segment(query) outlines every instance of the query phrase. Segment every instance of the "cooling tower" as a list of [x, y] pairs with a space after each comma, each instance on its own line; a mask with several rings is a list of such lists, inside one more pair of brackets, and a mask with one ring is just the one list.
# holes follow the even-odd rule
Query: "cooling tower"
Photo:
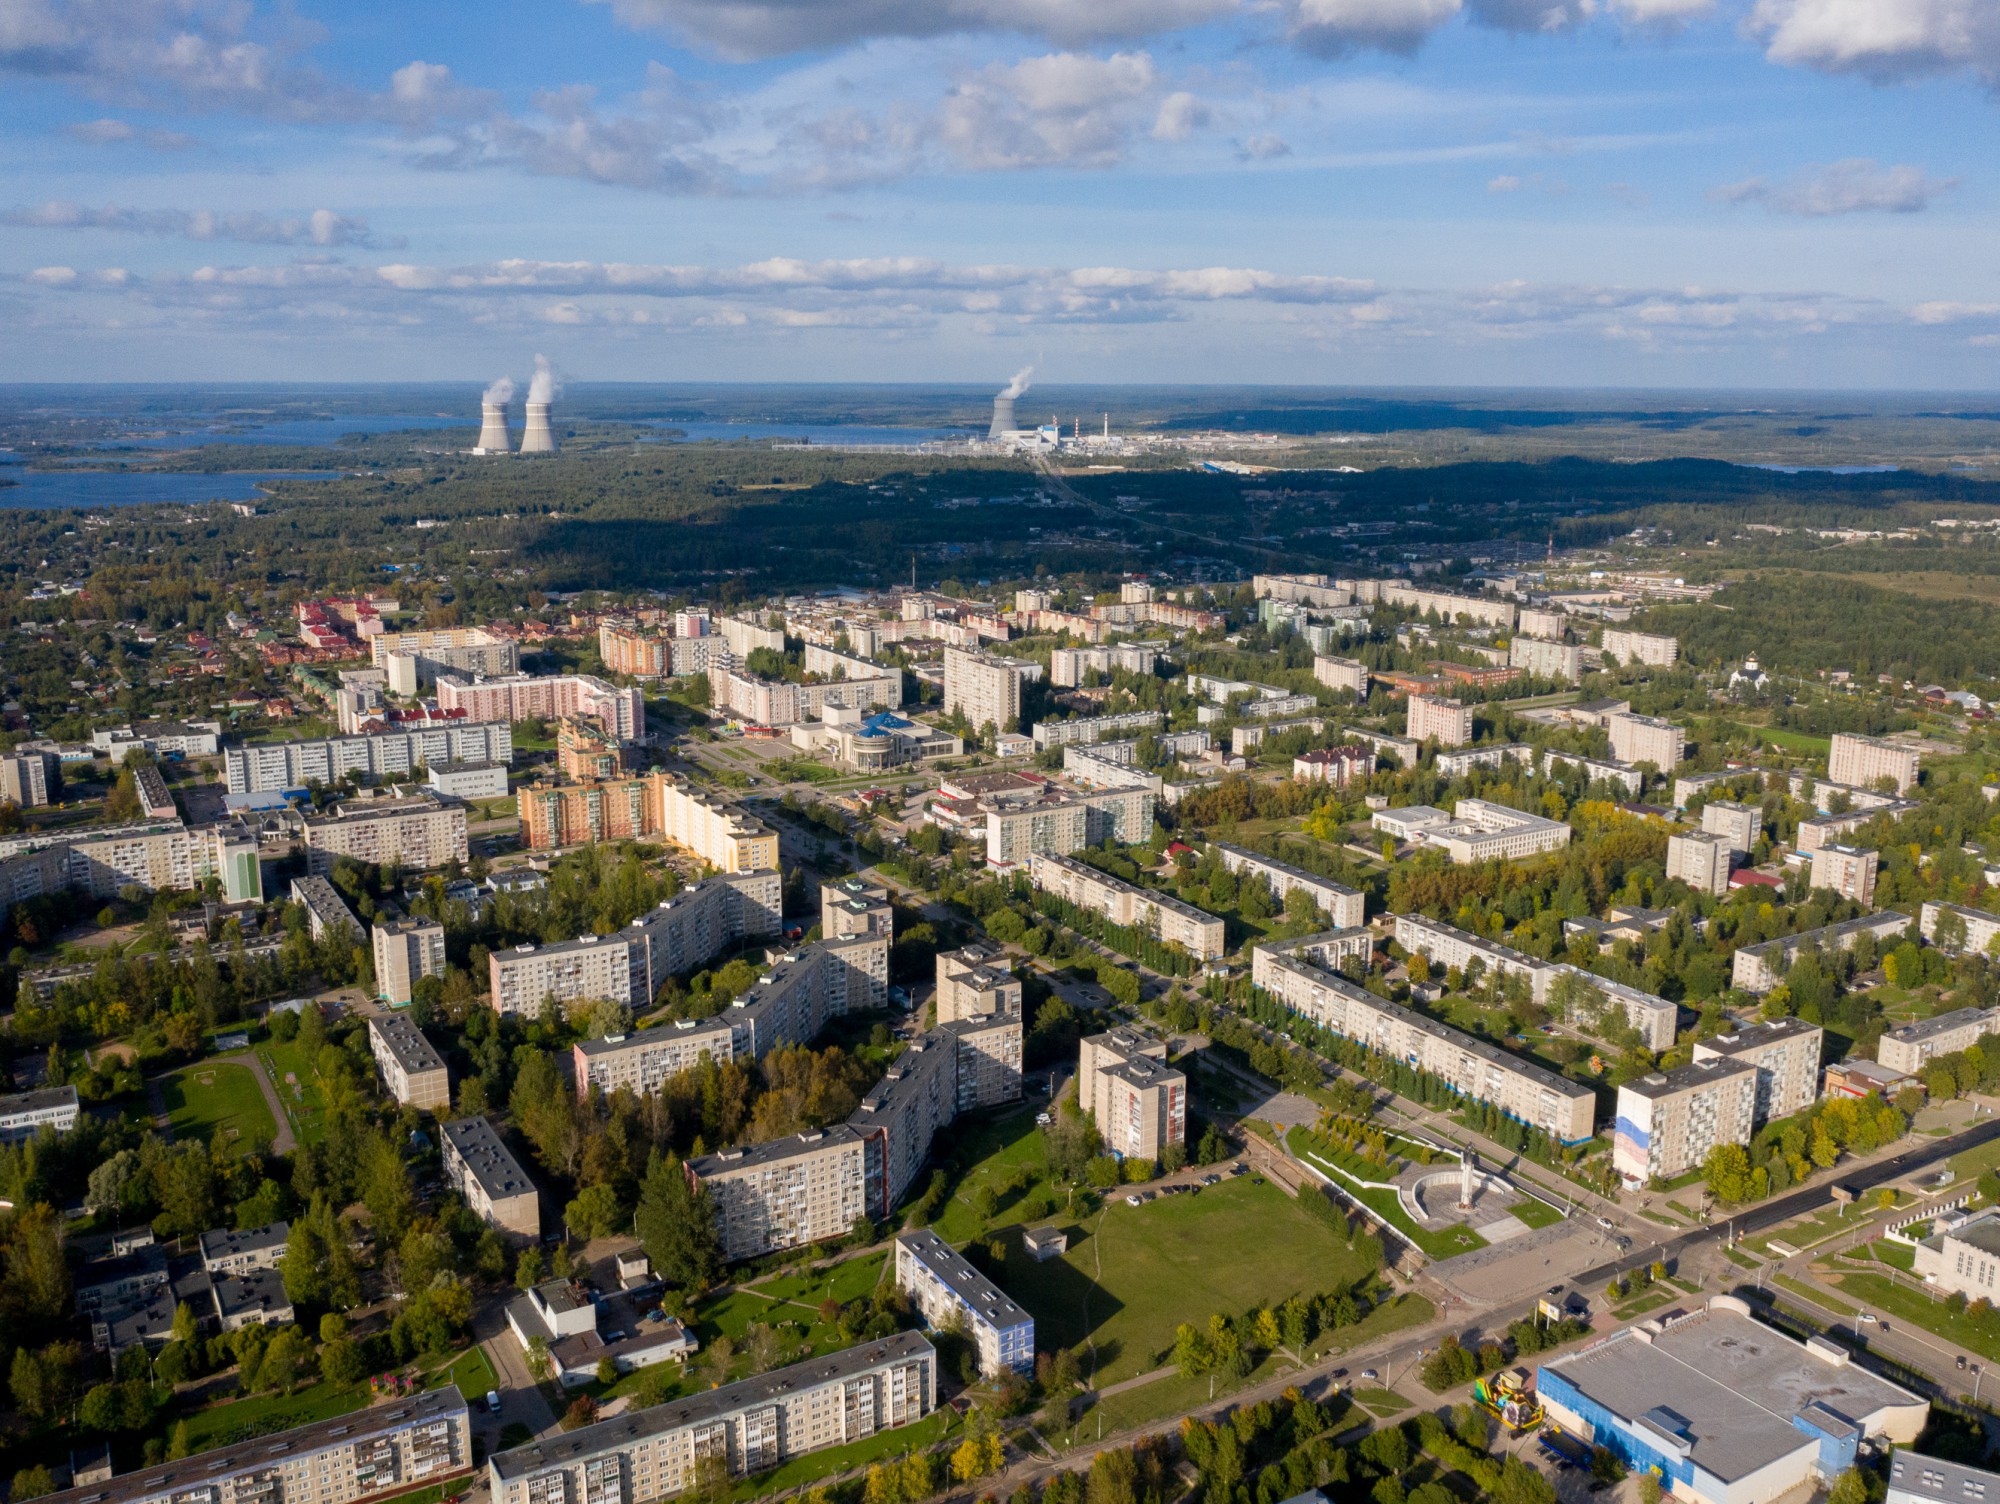
[[554, 454], [557, 448], [550, 424], [550, 402], [531, 402], [527, 404], [523, 436], [519, 452], [523, 454]]
[[1015, 396], [1004, 392], [995, 396], [989, 438], [997, 438], [1016, 429], [1015, 412]]
[[495, 402], [482, 402], [482, 425], [474, 452], [482, 454], [504, 454], [509, 452], [510, 446], [504, 406]]

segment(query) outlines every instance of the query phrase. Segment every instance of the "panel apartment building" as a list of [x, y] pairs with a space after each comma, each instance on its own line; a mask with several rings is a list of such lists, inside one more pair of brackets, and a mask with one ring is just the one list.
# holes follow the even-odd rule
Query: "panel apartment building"
[[1362, 892], [1278, 860], [1228, 843], [1216, 842], [1214, 846], [1224, 869], [1240, 877], [1252, 876], [1266, 883], [1280, 908], [1294, 891], [1305, 891], [1336, 929], [1359, 927], [1364, 921], [1365, 896]]
[[1608, 628], [1603, 632], [1601, 646], [1604, 654], [1625, 664], [1640, 664], [1658, 667], [1672, 667], [1679, 659], [1679, 643], [1675, 636]]
[[1847, 952], [1864, 933], [1879, 943], [1896, 943], [1910, 926], [1910, 917], [1897, 911], [1887, 910], [1808, 931], [1737, 949], [1732, 960], [1732, 985], [1762, 995], [1777, 986], [1801, 952], [1810, 945], [1823, 953]]
[[438, 708], [445, 713], [462, 713], [469, 722], [516, 722], [538, 717], [553, 722], [569, 715], [596, 722], [606, 734], [620, 741], [637, 741], [645, 735], [644, 697], [636, 687], [622, 689], [594, 676], [580, 674], [539, 676], [516, 674], [497, 678], [470, 679], [456, 675], [441, 675], [436, 683]]
[[992, 1378], [1004, 1373], [1032, 1374], [1035, 1359], [1033, 1318], [932, 1230], [918, 1230], [899, 1233], [894, 1246], [895, 1285], [911, 1299], [932, 1331], [961, 1330], [972, 1340], [982, 1376]]
[[1050, 679], [1055, 687], [1076, 687], [1082, 684], [1085, 675], [1094, 672], [1108, 677], [1115, 671], [1151, 676], [1154, 671], [1157, 657], [1153, 649], [1134, 645], [1117, 646], [1054, 649], [1051, 654]]
[[0, 840], [0, 919], [16, 903], [32, 897], [74, 890], [102, 899], [114, 898], [123, 887], [139, 887], [148, 892], [200, 890], [211, 875], [221, 882], [223, 899], [230, 904], [265, 900], [256, 834], [238, 820], [189, 830], [177, 819], [145, 822], [110, 829], [43, 832]]
[[1753, 1115], [1755, 1126], [1796, 1114], [1811, 1106], [1818, 1094], [1825, 1030], [1800, 1018], [1786, 1017], [1750, 1024], [1731, 1033], [1696, 1042], [1692, 1051], [1692, 1060], [1722, 1059], [1753, 1066], [1758, 1074]]
[[1381, 604], [1421, 613], [1434, 613], [1449, 623], [1464, 617], [1474, 622], [1507, 630], [1513, 629], [1517, 612], [1514, 604], [1496, 599], [1428, 589], [1397, 581], [1385, 581], [1380, 583], [1379, 598]]
[[1559, 641], [1528, 636], [1516, 636], [1511, 640], [1509, 650], [1509, 665], [1535, 677], [1575, 684], [1580, 682], [1583, 669], [1583, 648]]
[[990, 724], [997, 733], [1019, 725], [1024, 684], [1039, 681], [1042, 671], [1039, 663], [947, 646], [944, 655], [943, 709], [947, 715], [959, 711], [976, 731]]
[[369, 780], [404, 775], [423, 767], [446, 767], [467, 764], [511, 765], [514, 753], [511, 726], [503, 721], [479, 724], [450, 724], [348, 737], [281, 742], [228, 747], [224, 750], [225, 786], [230, 794], [279, 792], [316, 783], [332, 787], [350, 772]]
[[530, 849], [543, 850], [615, 840], [658, 837], [684, 847], [712, 867], [727, 873], [774, 869], [778, 862], [778, 836], [746, 812], [696, 791], [672, 774], [658, 772], [636, 778], [573, 786], [534, 786], [520, 791], [518, 803], [524, 842]]
[[1874, 895], [1879, 867], [1879, 854], [1874, 850], [1839, 844], [1825, 844], [1811, 853], [1810, 884], [1813, 889], [1827, 889], [1842, 897], [1864, 905], [1871, 904]]
[[1163, 943], [1179, 945], [1191, 955], [1204, 960], [1219, 958], [1227, 951], [1224, 921], [1174, 897], [1128, 884], [1072, 857], [1047, 852], [1034, 854], [1029, 865], [1031, 884], [1039, 891], [1049, 892], [1082, 909], [1100, 915], [1113, 925], [1144, 930], [1157, 936]]
[[1084, 1037], [1079, 1044], [1078, 1103], [1092, 1114], [1107, 1150], [1120, 1158], [1157, 1161], [1170, 1143], [1185, 1143], [1188, 1094], [1185, 1074], [1167, 1064], [1167, 1042], [1128, 1027]]
[[1686, 735], [1680, 726], [1656, 717], [1625, 713], [1606, 716], [1604, 724], [1609, 735], [1612, 755], [1615, 760], [1628, 764], [1651, 763], [1662, 772], [1670, 772], [1685, 759]]
[[1967, 1007], [1908, 1024], [1885, 1032], [1878, 1043], [1877, 1060], [1881, 1065], [1911, 1075], [1919, 1075], [1932, 1060], [1970, 1048], [1990, 1033], [2000, 1033], [2000, 1010]]
[[413, 1000], [415, 983], [424, 977], [443, 974], [447, 963], [445, 933], [441, 924], [418, 916], [375, 921], [371, 936], [377, 996], [395, 1008], [409, 1005]]
[[478, 1217], [501, 1231], [532, 1239], [540, 1235], [539, 1206], [536, 1187], [485, 1116], [452, 1119], [440, 1125], [444, 1175]]
[[49, 1495], [50, 1504], [356, 1504], [464, 1476], [472, 1466], [471, 1420], [467, 1403], [456, 1386], [448, 1386], [391, 1403], [261, 1436]]
[[309, 872], [320, 877], [330, 873], [340, 856], [381, 866], [399, 866], [406, 870], [428, 870], [468, 860], [466, 809], [462, 804], [446, 802], [428, 791], [409, 795], [345, 801], [328, 813], [305, 816], [305, 844]]
[[385, 671], [390, 692], [411, 697], [443, 674], [457, 671], [472, 675], [496, 677], [518, 673], [519, 664], [518, 644], [477, 627], [418, 632], [381, 633], [370, 640], [372, 666]]
[[1252, 982], [1285, 1006], [1313, 1022], [1381, 1054], [1430, 1073], [1470, 1099], [1486, 1103], [1566, 1144], [1582, 1143], [1593, 1133], [1595, 1096], [1591, 1089], [1508, 1054], [1496, 1047], [1381, 998], [1335, 974], [1336, 959], [1321, 946], [1333, 936], [1317, 936], [1282, 945], [1260, 944], [1252, 952]]
[[740, 669], [717, 670], [710, 673], [712, 706], [754, 726], [786, 726], [820, 719], [830, 708], [843, 707], [863, 711], [897, 708], [902, 702], [901, 670], [870, 664], [877, 671], [873, 677], [857, 677], [813, 683], [767, 679]]
[[737, 941], [775, 936], [781, 931], [782, 879], [776, 869], [712, 876], [659, 905], [618, 932], [540, 946], [522, 945], [489, 954], [489, 1002], [499, 1013], [535, 1016], [549, 996], [562, 1005], [600, 999], [646, 1007], [668, 977], [690, 974]]
[[1440, 745], [1450, 747], [1466, 745], [1473, 741], [1474, 719], [1472, 708], [1456, 701], [1419, 694], [1411, 694], [1408, 701], [1406, 733], [1409, 738], [1419, 742], [1434, 740]]
[[1703, 832], [1720, 837], [1729, 843], [1730, 849], [1748, 854], [1754, 851], [1762, 829], [1762, 812], [1759, 806], [1724, 800], [1712, 800], [1704, 805], [1701, 814], [1701, 828]]
[[923, 1419], [937, 1403], [936, 1352], [921, 1334], [905, 1332], [589, 1425], [494, 1454], [487, 1460], [491, 1504], [638, 1504], [686, 1492], [703, 1482], [704, 1464], [734, 1478], [748, 1477], [810, 1452], [858, 1441]]
[[1907, 794], [1919, 781], [1919, 754], [1916, 749], [1898, 742], [1850, 733], [1836, 733], [1831, 740], [1827, 778], [1832, 782], [1860, 788], [1872, 788], [1879, 779], [1889, 779], [1897, 795]]
[[1344, 690], [1352, 693], [1359, 699], [1365, 700], [1368, 695], [1369, 671], [1360, 661], [1330, 656], [1316, 656], [1313, 665], [1315, 678], [1318, 683], [1337, 691]]
[[324, 941], [330, 935], [340, 935], [358, 939], [362, 932], [360, 923], [331, 883], [322, 877], [293, 878], [289, 895], [291, 902], [300, 904], [307, 911], [309, 935], [316, 942]]
[[1004, 951], [974, 942], [955, 951], [938, 953], [935, 962], [935, 1015], [939, 1024], [1004, 1015], [1023, 1016], [1023, 984], [1008, 967]]
[[435, 1112], [450, 1105], [449, 1076], [445, 1062], [409, 1016], [400, 1014], [372, 1015], [368, 1022], [370, 1047], [386, 1090], [401, 1105]]
[[1629, 1188], [1643, 1187], [1655, 1179], [1670, 1179], [1701, 1166], [1718, 1145], [1748, 1144], [1754, 1131], [1759, 1072], [1750, 1064], [1712, 1055], [1664, 1073], [1654, 1073], [1622, 1085], [1617, 1099], [1613, 1164]]
[[[1967, 951], [1989, 955], [1995, 938], [2000, 936], [2000, 914], [1944, 902], [1925, 901], [1920, 912], [1920, 924], [1925, 939], [1955, 954]], [[1940, 924], [1949, 915], [1954, 922], [1951, 928], [1962, 928], [1962, 938], [1954, 938], [1948, 945], [1939, 940]]]
[[1665, 875], [1670, 880], [1679, 879], [1696, 891], [1720, 897], [1727, 892], [1732, 868], [1732, 844], [1727, 838], [1701, 831], [1674, 834], [1669, 837]]

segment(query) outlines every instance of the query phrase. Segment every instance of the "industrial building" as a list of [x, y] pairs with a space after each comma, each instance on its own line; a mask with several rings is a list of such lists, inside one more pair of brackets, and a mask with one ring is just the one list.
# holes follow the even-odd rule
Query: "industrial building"
[[1988, 1034], [2000, 1033], [2000, 1009], [1966, 1007], [1885, 1031], [1877, 1045], [1877, 1060], [1881, 1065], [1908, 1075], [1919, 1075], [1932, 1060], [1968, 1049]]
[[850, 1347], [779, 1369], [544, 1438], [488, 1457], [490, 1504], [618, 1504], [659, 1499], [691, 1490], [704, 1482], [703, 1464], [714, 1465], [728, 1478], [747, 1478], [807, 1453], [861, 1440], [923, 1419], [937, 1403], [936, 1352], [921, 1334], [908, 1332]]
[[372, 929], [372, 947], [377, 996], [393, 1007], [402, 1007], [412, 1003], [415, 983], [426, 976], [443, 976], [447, 963], [444, 927], [434, 920], [418, 917], [378, 919]]
[[1172, 896], [1128, 884], [1072, 857], [1048, 852], [1033, 854], [1028, 868], [1034, 889], [1053, 894], [1078, 907], [1101, 916], [1114, 926], [1143, 929], [1168, 944], [1176, 944], [1203, 961], [1220, 957], [1226, 950], [1224, 921]]
[[1413, 693], [1408, 700], [1406, 734], [1416, 742], [1435, 741], [1441, 746], [1454, 747], [1470, 744], [1474, 733], [1474, 715], [1471, 707], [1452, 700]]
[[499, 1230], [530, 1239], [540, 1236], [538, 1192], [529, 1176], [502, 1142], [487, 1117], [476, 1116], [453, 1119], [440, 1124], [445, 1179], [458, 1191], [474, 1214]]
[[1748, 1145], [1754, 1130], [1759, 1071], [1753, 1065], [1712, 1054], [1666, 1072], [1656, 1072], [1625, 1083], [1619, 1089], [1614, 1128], [1613, 1165], [1628, 1188], [1642, 1187], [1701, 1167], [1714, 1147], [1731, 1144]]
[[1756, 1127], [1806, 1110], [1815, 1100], [1824, 1045], [1824, 1029], [1798, 1017], [1783, 1017], [1750, 1024], [1693, 1044], [1692, 1060], [1725, 1059], [1753, 1066], [1758, 1072], [1753, 1119]]
[[1702, 1310], [1676, 1318], [1645, 1320], [1539, 1367], [1537, 1394], [1547, 1416], [1587, 1446], [1604, 1447], [1633, 1473], [1654, 1472], [1687, 1504], [1767, 1504], [1813, 1485], [1825, 1487], [1855, 1462], [1861, 1442], [1910, 1444], [1927, 1424], [1928, 1402], [1854, 1362], [1845, 1348], [1817, 1335], [1802, 1343], [1754, 1319], [1747, 1301], [1718, 1295]]
[[401, 1105], [435, 1112], [450, 1105], [449, 1074], [442, 1058], [410, 1017], [404, 1013], [370, 1016], [368, 1026], [370, 1047], [386, 1090]]
[[1224, 869], [1240, 877], [1250, 875], [1265, 882], [1281, 909], [1294, 891], [1306, 891], [1334, 928], [1345, 929], [1363, 924], [1366, 896], [1360, 891], [1279, 860], [1227, 843], [1217, 842], [1213, 844]]
[[1825, 844], [1811, 853], [1809, 885], [1815, 889], [1827, 889], [1842, 897], [1865, 906], [1871, 903], [1874, 895], [1879, 867], [1879, 854], [1874, 850], [1839, 844]]
[[350, 773], [373, 780], [410, 774], [420, 768], [472, 764], [512, 764], [513, 756], [512, 731], [507, 722], [471, 724], [454, 723], [347, 737], [230, 746], [223, 752], [226, 790], [231, 795], [283, 792], [316, 784], [332, 787]]
[[1081, 1039], [1077, 1080], [1077, 1102], [1092, 1114], [1107, 1150], [1122, 1159], [1157, 1161], [1169, 1143], [1185, 1143], [1188, 1091], [1186, 1075], [1167, 1064], [1167, 1043], [1126, 1026]]
[[1917, 750], [1903, 743], [1850, 733], [1835, 733], [1831, 739], [1827, 777], [1831, 782], [1871, 790], [1881, 779], [1888, 779], [1897, 795], [1906, 794], [1918, 784], [1920, 756]]
[[1492, 1045], [1373, 994], [1335, 974], [1339, 955], [1323, 947], [1338, 936], [1320, 935], [1284, 944], [1259, 944], [1252, 951], [1252, 982], [1274, 999], [1315, 1024], [1432, 1075], [1467, 1098], [1486, 1103], [1566, 1144], [1582, 1143], [1593, 1135], [1595, 1097], [1590, 1088], [1517, 1058]]
[[909, 1297], [933, 1331], [961, 1331], [973, 1343], [982, 1376], [992, 1379], [1004, 1373], [1033, 1374], [1035, 1355], [1033, 1318], [931, 1230], [902, 1231], [894, 1242], [894, 1277], [897, 1287]]
[[1686, 736], [1682, 727], [1655, 717], [1627, 713], [1608, 715], [1603, 722], [1610, 738], [1612, 757], [1617, 761], [1628, 764], [1650, 763], [1662, 773], [1670, 772], [1685, 759]]
[[1667, 854], [1666, 875], [1669, 880], [1679, 879], [1696, 891], [1719, 897], [1726, 893], [1732, 869], [1732, 846], [1726, 838], [1698, 831], [1678, 833], [1669, 837]]
[[426, 871], [469, 860], [466, 808], [426, 791], [406, 795], [359, 798], [342, 802], [329, 812], [304, 817], [304, 836], [309, 872], [320, 877], [329, 874], [340, 857], [384, 867], [399, 867], [406, 871]]

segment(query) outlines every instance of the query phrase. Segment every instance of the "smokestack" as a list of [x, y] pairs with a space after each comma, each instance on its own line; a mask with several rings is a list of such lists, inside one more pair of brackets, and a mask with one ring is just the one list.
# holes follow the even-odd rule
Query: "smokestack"
[[1027, 390], [1034, 367], [1030, 365], [1021, 369], [995, 397], [989, 438], [997, 438], [1016, 429], [1015, 400]]
[[547, 358], [539, 354], [535, 357], [536, 370], [531, 382], [526, 407], [526, 415], [520, 453], [554, 454], [557, 448], [550, 423], [550, 406], [559, 389]]
[[478, 440], [473, 452], [477, 454], [504, 454], [511, 451], [505, 416], [505, 406], [515, 392], [512, 378], [502, 377], [488, 387], [482, 397], [482, 424]]

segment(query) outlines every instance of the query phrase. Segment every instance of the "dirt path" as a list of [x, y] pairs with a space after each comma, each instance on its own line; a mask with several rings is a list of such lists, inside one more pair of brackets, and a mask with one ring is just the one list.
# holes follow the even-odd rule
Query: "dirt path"
[[253, 1052], [243, 1051], [219, 1058], [229, 1063], [245, 1066], [254, 1078], [274, 1119], [275, 1133], [271, 1148], [274, 1155], [283, 1155], [296, 1147], [296, 1137], [290, 1125], [290, 1117], [261, 1060]]

